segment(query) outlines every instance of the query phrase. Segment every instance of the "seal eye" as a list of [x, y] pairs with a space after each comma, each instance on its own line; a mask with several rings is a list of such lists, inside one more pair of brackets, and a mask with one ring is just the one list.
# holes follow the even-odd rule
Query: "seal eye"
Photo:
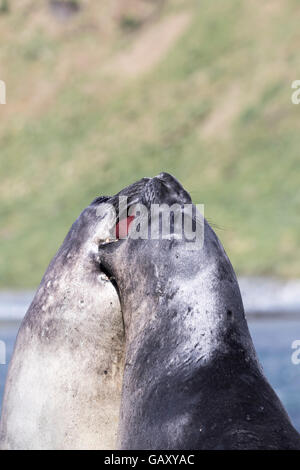
[[127, 218], [120, 221], [118, 223], [116, 226], [116, 238], [118, 239], [122, 238], [126, 238], [128, 234], [130, 226], [134, 218], [134, 216], [128, 216]]

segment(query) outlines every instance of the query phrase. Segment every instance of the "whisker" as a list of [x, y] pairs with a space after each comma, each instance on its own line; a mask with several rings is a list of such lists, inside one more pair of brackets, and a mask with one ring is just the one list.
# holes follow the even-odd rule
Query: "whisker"
[[228, 227], [221, 226], [218, 224], [211, 221], [211, 219], [207, 218], [206, 219], [207, 221], [212, 228], [222, 231], [231, 231], [232, 229]]

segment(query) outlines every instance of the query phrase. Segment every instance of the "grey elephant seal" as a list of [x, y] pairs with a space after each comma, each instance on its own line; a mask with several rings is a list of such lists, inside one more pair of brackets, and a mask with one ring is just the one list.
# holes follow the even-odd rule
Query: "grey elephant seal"
[[[174, 238], [159, 240], [128, 239], [99, 246], [102, 265], [115, 279], [119, 291], [126, 332], [126, 353], [118, 440], [120, 449], [300, 449], [300, 437], [292, 425], [280, 401], [262, 373], [249, 333], [237, 280], [230, 262], [219, 240], [207, 222], [204, 221], [204, 244], [201, 250], [185, 250], [184, 240]], [[149, 207], [159, 193], [160, 203], [185, 203], [189, 200], [183, 189], [179, 191], [179, 183], [169, 175], [163, 174], [148, 183], [140, 200]]]
[[[123, 370], [124, 344], [124, 329], [119, 300], [116, 290], [94, 261], [94, 255], [98, 253], [98, 244], [108, 236], [109, 218], [107, 214], [98, 215], [99, 209], [109, 200], [114, 203], [114, 198], [100, 197], [84, 210], [72, 227], [61, 247], [48, 268], [32, 303], [20, 328], [6, 383], [0, 426], [0, 449], [114, 449], [116, 444]], [[144, 179], [120, 192], [132, 201], [148, 179]]]

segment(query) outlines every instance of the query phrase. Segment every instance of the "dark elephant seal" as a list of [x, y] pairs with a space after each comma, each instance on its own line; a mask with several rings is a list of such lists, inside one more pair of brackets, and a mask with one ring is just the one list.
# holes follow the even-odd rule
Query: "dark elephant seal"
[[[126, 335], [126, 352], [118, 443], [122, 449], [300, 449], [300, 437], [292, 425], [280, 401], [262, 373], [249, 333], [237, 280], [230, 262], [219, 240], [207, 222], [204, 221], [204, 244], [202, 250], [186, 250], [184, 240], [174, 238], [158, 240], [129, 239], [100, 246], [100, 257], [103, 267], [115, 280], [120, 296]], [[140, 200], [149, 207], [159, 193], [160, 203], [188, 203], [187, 192], [177, 190], [179, 183], [169, 175], [163, 174], [156, 179], [149, 181]]]
[[[109, 236], [110, 215], [99, 211], [109, 199], [112, 204], [117, 198], [99, 197], [77, 219], [46, 272], [39, 288], [20, 328], [6, 383], [0, 426], [0, 449], [114, 449], [117, 433], [123, 370], [124, 342], [124, 330], [118, 295], [112, 284], [95, 263], [94, 257], [98, 252], [98, 244]], [[148, 180], [144, 179], [123, 190], [119, 195], [125, 195], [132, 200]]]

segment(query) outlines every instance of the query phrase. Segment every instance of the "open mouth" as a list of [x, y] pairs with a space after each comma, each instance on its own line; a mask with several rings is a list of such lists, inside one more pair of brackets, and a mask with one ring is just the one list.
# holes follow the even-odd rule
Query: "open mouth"
[[110, 243], [114, 243], [120, 241], [118, 240], [127, 238], [129, 232], [130, 226], [134, 219], [134, 216], [128, 216], [118, 221], [114, 229], [115, 235], [115, 237], [109, 237], [104, 240], [99, 240], [99, 245], [106, 245]]
[[[99, 246], [107, 245], [128, 238], [131, 224], [137, 215], [134, 210], [129, 210], [142, 205], [148, 212], [148, 217], [151, 213], [152, 220], [152, 205], [156, 206], [162, 203], [172, 208], [174, 204], [179, 205], [183, 208], [184, 204], [191, 204], [191, 199], [189, 195], [173, 176], [163, 173], [153, 178], [144, 178], [133, 185], [124, 189], [110, 199], [110, 203], [113, 207], [115, 212], [115, 219], [109, 232], [104, 239], [98, 241]], [[172, 213], [170, 216], [174, 225], [173, 217], [176, 217]], [[155, 223], [158, 217], [154, 215]]]

